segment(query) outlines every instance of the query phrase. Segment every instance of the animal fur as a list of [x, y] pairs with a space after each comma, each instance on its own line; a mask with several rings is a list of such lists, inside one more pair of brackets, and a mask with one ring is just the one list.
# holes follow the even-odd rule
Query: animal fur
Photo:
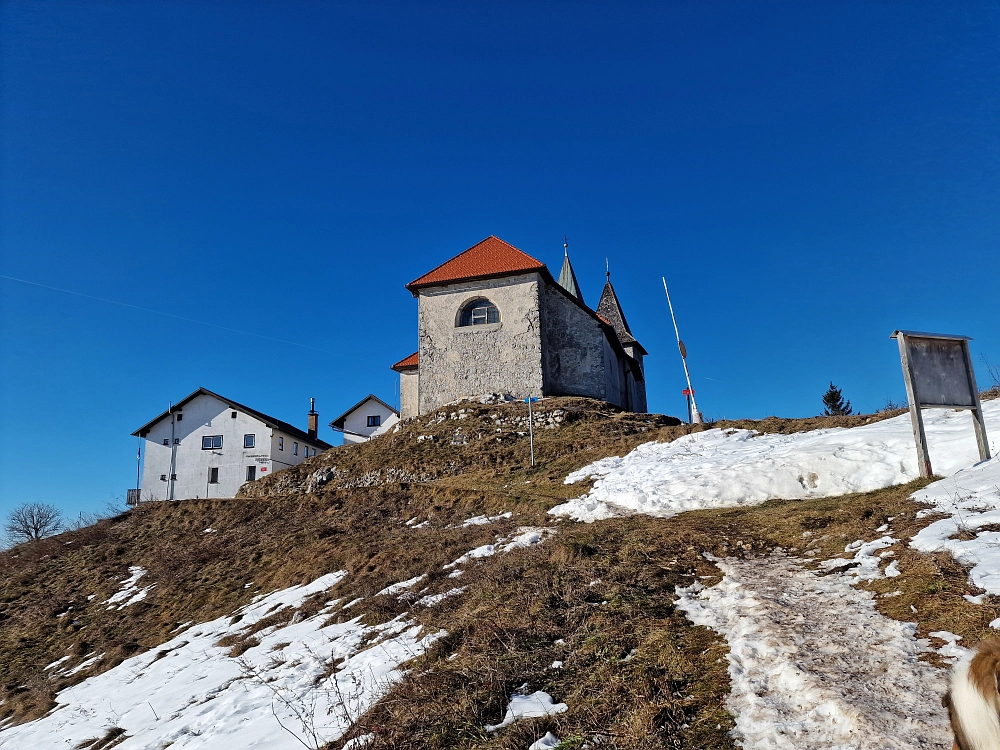
[[943, 699], [943, 704], [947, 707], [957, 750], [1000, 750], [1000, 637], [982, 643], [973, 657], [957, 664], [953, 670], [950, 689]]

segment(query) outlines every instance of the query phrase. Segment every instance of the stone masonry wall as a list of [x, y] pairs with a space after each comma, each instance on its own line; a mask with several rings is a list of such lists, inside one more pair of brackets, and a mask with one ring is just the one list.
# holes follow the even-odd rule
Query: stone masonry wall
[[605, 335], [598, 322], [556, 289], [543, 284], [543, 349], [544, 391], [546, 396], [575, 395], [601, 399], [606, 399], [604, 356]]
[[[542, 395], [543, 387], [540, 306], [539, 290], [543, 283], [537, 273], [428, 288], [419, 290], [418, 334], [419, 340], [419, 413], [424, 414], [459, 398], [489, 393], [508, 393], [519, 398]], [[487, 298], [500, 310], [500, 324], [457, 327], [459, 312], [466, 303], [477, 298]]]
[[419, 411], [418, 394], [418, 377], [417, 370], [405, 370], [400, 373], [400, 418], [404, 419], [418, 415]]

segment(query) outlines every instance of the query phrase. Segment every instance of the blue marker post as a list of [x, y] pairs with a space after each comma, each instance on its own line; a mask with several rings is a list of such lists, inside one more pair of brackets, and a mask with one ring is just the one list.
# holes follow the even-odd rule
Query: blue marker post
[[535, 465], [533, 443], [533, 426], [532, 403], [537, 401], [538, 397], [528, 397], [523, 400], [528, 404], [529, 416], [529, 436], [531, 459], [531, 465], [533, 469]]

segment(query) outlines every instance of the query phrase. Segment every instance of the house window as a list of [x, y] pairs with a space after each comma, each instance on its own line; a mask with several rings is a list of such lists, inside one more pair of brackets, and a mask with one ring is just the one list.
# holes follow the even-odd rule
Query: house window
[[381, 419], [380, 415], [376, 415], [372, 416], [367, 416], [367, 427], [379, 427], [381, 423]]
[[244, 448], [255, 448], [255, 434], [244, 434]]
[[208, 484], [218, 484], [218, 477], [219, 471], [218, 467], [212, 467], [208, 469]]
[[160, 481], [167, 481], [167, 477], [166, 474], [161, 474], [160, 477]]
[[179, 438], [175, 438], [174, 441], [174, 445], [178, 445], [180, 444], [180, 440]]
[[165, 446], [169, 446], [170, 444], [170, 442], [169, 438], [165, 438], [163, 441], [163, 445]]
[[500, 321], [499, 310], [493, 303], [485, 299], [478, 299], [467, 303], [461, 312], [459, 319], [459, 326], [472, 326], [499, 323]]
[[283, 451], [283, 437], [279, 437], [278, 440], [278, 449]]
[[237, 413], [236, 411], [232, 411], [231, 413], [231, 417], [232, 419], [236, 419], [237, 417]]
[[298, 455], [298, 444], [297, 442], [293, 442], [293, 455]]
[[254, 481], [256, 477], [256, 465], [251, 465], [246, 467], [246, 481]]
[[176, 416], [176, 421], [178, 422], [183, 420], [183, 414], [181, 413], [177, 413]]
[[223, 436], [219, 435], [214, 436], [203, 436], [202, 441], [202, 450], [206, 450], [221, 449], [223, 444]]

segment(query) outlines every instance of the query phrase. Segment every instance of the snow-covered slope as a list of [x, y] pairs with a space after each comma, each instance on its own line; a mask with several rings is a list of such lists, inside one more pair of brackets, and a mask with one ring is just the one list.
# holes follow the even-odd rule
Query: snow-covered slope
[[[601, 460], [569, 475], [565, 482], [574, 483], [596, 476], [592, 492], [551, 509], [551, 513], [587, 522], [636, 512], [665, 518], [687, 510], [757, 504], [773, 498], [796, 499], [869, 491], [913, 480], [918, 474], [910, 417], [906, 415], [851, 429], [838, 428], [786, 435], [715, 429], [689, 435], [668, 443], [646, 443], [626, 456]], [[923, 412], [933, 470], [941, 476], [950, 476], [979, 460], [970, 412], [936, 409]], [[983, 404], [988, 431], [995, 446], [1000, 432], [1000, 398]]]
[[128, 739], [114, 746], [126, 750], [145, 750], [209, 748], [285, 748], [318, 747], [341, 736], [402, 674], [399, 665], [420, 654], [443, 633], [421, 635], [422, 627], [401, 616], [378, 626], [367, 626], [355, 619], [323, 626], [340, 602], [331, 602], [316, 616], [255, 633], [260, 642], [235, 659], [217, 642], [224, 637], [243, 634], [261, 619], [286, 607], [297, 608], [310, 596], [328, 590], [348, 574], [341, 571], [327, 574], [310, 583], [263, 595], [230, 616], [190, 627], [159, 648], [134, 657], [57, 695], [58, 707], [41, 719], [0, 731], [0, 747], [12, 750], [39, 750], [74, 747], [84, 741], [105, 736], [110, 728], [124, 729]]
[[1000, 475], [1000, 458], [994, 455], [994, 459], [960, 470], [950, 477], [934, 483], [913, 495], [914, 499], [934, 506], [921, 513], [947, 513], [947, 518], [932, 523], [917, 534], [911, 542], [913, 548], [926, 552], [942, 550], [950, 551], [961, 564], [971, 566], [970, 577], [973, 583], [991, 594], [1000, 595], [1000, 530]]

